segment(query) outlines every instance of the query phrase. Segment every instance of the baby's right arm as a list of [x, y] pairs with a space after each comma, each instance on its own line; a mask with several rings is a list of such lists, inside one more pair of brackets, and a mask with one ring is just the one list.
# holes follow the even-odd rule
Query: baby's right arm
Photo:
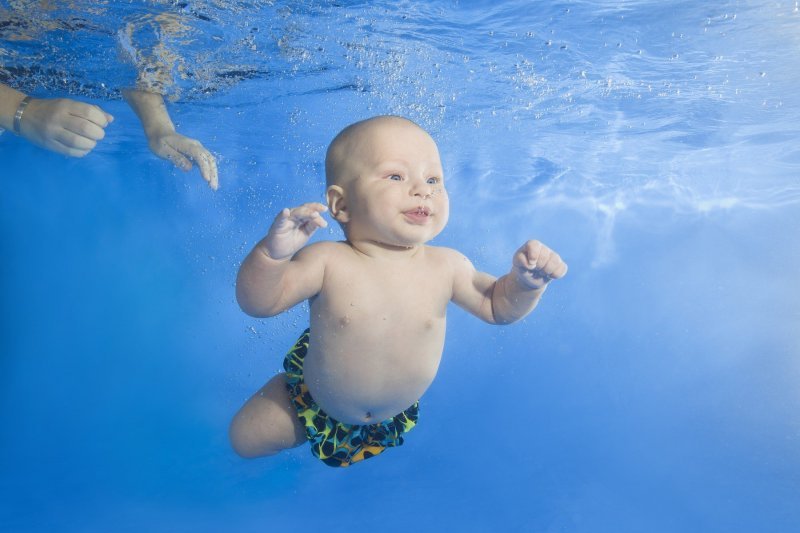
[[266, 237], [259, 242], [245, 259], [237, 275], [236, 294], [238, 303], [245, 312], [253, 316], [273, 316], [316, 294], [321, 290], [324, 265], [321, 254], [315, 253], [312, 247], [304, 248], [311, 235], [319, 228], [328, 226], [321, 214], [328, 208], [318, 203], [308, 203], [295, 208], [282, 210], [275, 219]]

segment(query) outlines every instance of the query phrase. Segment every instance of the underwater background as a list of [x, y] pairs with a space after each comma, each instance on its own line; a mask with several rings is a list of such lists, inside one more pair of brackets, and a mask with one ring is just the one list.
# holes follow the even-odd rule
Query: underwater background
[[[332, 531], [711, 532], [791, 532], [800, 524], [800, 39], [800, 12], [796, 1], [459, 1], [373, 1], [37, 2], [0, 0], [0, 80], [36, 97], [70, 97], [98, 104], [116, 117], [103, 142], [84, 159], [68, 159], [32, 146], [8, 132], [0, 136], [0, 306], [0, 530], [12, 532]], [[235, 304], [234, 281], [239, 264], [282, 207], [323, 198], [325, 148], [337, 131], [353, 121], [383, 113], [404, 114], [426, 128], [439, 143], [450, 192], [451, 220], [434, 244], [459, 248], [480, 269], [500, 276], [509, 269], [512, 252], [527, 238], [537, 238], [558, 251], [571, 267], [567, 277], [552, 284], [535, 313], [511, 327], [488, 326], [452, 306], [440, 374], [421, 402], [420, 422], [402, 447], [345, 470], [327, 468], [303, 446], [269, 459], [240, 460], [227, 443], [227, 424], [239, 406], [280, 368], [283, 355], [307, 323], [304, 305], [272, 319], [250, 319]], [[219, 159], [220, 190], [210, 191], [196, 171], [180, 173], [150, 152], [136, 118], [118, 94], [136, 81], [138, 60], [166, 63], [172, 76], [161, 88], [179, 132], [202, 141]], [[342, 239], [334, 224], [314, 239]]]

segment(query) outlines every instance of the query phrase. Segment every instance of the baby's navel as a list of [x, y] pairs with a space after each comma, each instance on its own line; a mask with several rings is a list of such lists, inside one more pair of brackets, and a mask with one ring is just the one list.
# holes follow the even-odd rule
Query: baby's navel
[[351, 321], [350, 317], [348, 315], [344, 315], [339, 319], [340, 326], [344, 327], [348, 325]]

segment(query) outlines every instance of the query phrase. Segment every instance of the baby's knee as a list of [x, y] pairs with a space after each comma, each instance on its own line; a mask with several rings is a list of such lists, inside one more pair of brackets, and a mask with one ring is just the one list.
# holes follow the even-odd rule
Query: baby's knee
[[254, 458], [272, 455], [279, 453], [280, 449], [270, 445], [269, 439], [265, 439], [263, 434], [254, 427], [254, 421], [245, 413], [239, 411], [231, 421], [228, 434], [230, 443], [236, 454], [243, 458]]
[[250, 458], [273, 455], [306, 442], [304, 428], [299, 421], [295, 410], [290, 401], [286, 388], [286, 382], [283, 374], [277, 374], [243, 405], [233, 418], [229, 428], [229, 439], [235, 452], [242, 457]]

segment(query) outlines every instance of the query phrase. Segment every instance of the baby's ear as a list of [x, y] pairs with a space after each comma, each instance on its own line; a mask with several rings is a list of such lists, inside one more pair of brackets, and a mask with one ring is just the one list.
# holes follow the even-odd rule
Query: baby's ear
[[349, 214], [346, 207], [345, 200], [345, 193], [343, 188], [338, 185], [330, 185], [326, 192], [326, 197], [330, 215], [340, 223], [346, 223], [349, 219]]

